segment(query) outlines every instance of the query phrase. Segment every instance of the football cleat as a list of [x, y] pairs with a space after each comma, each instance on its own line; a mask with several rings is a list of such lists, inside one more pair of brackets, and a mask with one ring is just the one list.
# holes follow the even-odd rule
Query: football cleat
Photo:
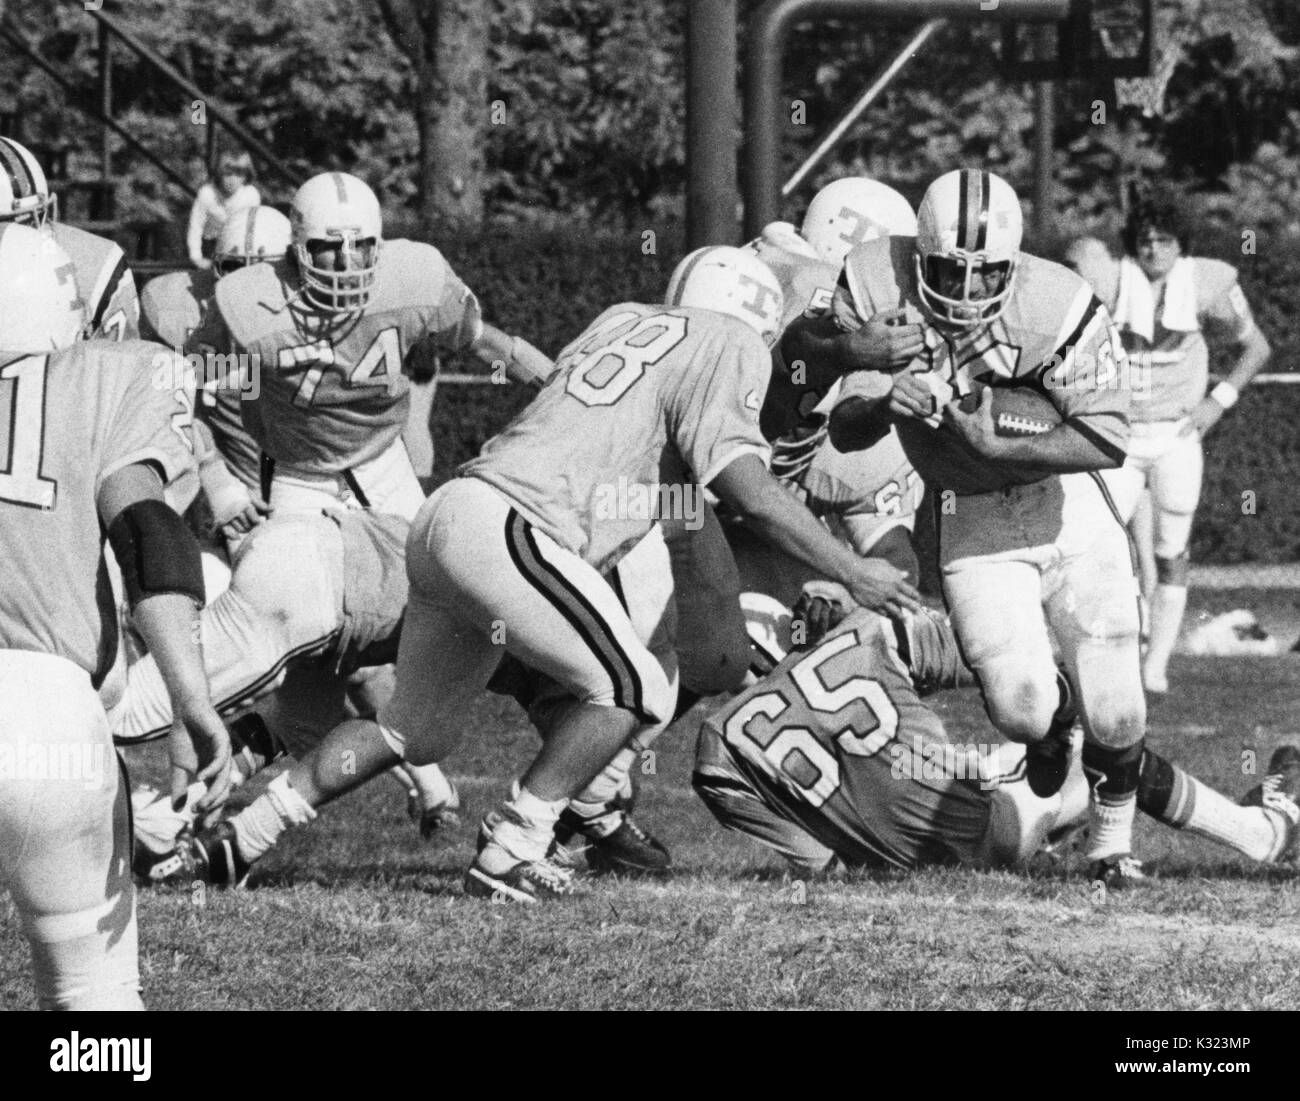
[[194, 877], [217, 886], [241, 888], [245, 885], [253, 864], [245, 859], [240, 852], [234, 828], [229, 821], [222, 821], [213, 827], [199, 831], [191, 840], [189, 846], [189, 857], [192, 862]]
[[647, 875], [665, 875], [671, 866], [671, 856], [663, 844], [644, 830], [624, 811], [618, 808], [594, 817], [582, 817], [568, 807], [561, 813], [556, 829], [557, 842], [562, 845], [577, 834], [586, 839], [585, 853], [589, 867], [594, 874]]
[[1257, 785], [1241, 799], [1241, 806], [1260, 806], [1278, 812], [1286, 821], [1286, 837], [1275, 862], [1294, 862], [1300, 852], [1300, 747], [1285, 745], [1278, 748], [1270, 759], [1267, 773], [1261, 784]]
[[938, 322], [954, 328], [976, 329], [996, 319], [1005, 309], [1013, 289], [1023, 233], [1023, 217], [1018, 196], [1005, 180], [985, 170], [961, 169], [939, 176], [927, 189], [917, 214], [916, 259], [917, 290], [922, 303]]
[[[482, 820], [478, 838], [478, 852], [465, 877], [464, 888], [467, 895], [502, 902], [517, 902], [529, 904], [561, 898], [572, 892], [575, 869], [571, 856], [562, 846], [553, 845], [542, 860], [519, 860], [494, 840], [495, 828], [515, 813], [508, 807], [490, 811]], [[516, 822], [524, 821], [515, 815]]]
[[1040, 798], [1049, 798], [1061, 790], [1068, 776], [1073, 749], [1072, 732], [1078, 716], [1073, 694], [1067, 688], [1067, 695], [1058, 708], [1044, 738], [1037, 742], [1027, 744], [1025, 753], [1026, 779], [1032, 792]]
[[195, 878], [194, 864], [190, 851], [191, 836], [187, 829], [178, 836], [175, 848], [163, 853], [155, 852], [146, 845], [136, 842], [132, 854], [132, 870], [138, 884], [142, 886], [154, 887], [187, 883]]
[[1097, 861], [1093, 866], [1090, 877], [1093, 883], [1100, 883], [1108, 890], [1122, 890], [1145, 881], [1149, 878], [1144, 871], [1140, 862], [1128, 854], [1120, 854]]
[[672, 307], [694, 307], [716, 311], [740, 319], [761, 336], [769, 348], [774, 345], [780, 331], [783, 312], [783, 292], [777, 277], [765, 263], [751, 252], [728, 246], [707, 246], [690, 252], [674, 269], [665, 296], [665, 305]]

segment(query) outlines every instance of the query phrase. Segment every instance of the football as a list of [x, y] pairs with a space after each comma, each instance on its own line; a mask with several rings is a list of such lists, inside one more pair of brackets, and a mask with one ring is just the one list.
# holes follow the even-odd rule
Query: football
[[1031, 436], [1045, 433], [1062, 422], [1062, 416], [1045, 394], [1026, 386], [1002, 386], [986, 387], [982, 384], [976, 384], [976, 389], [961, 399], [961, 408], [966, 412], [973, 411], [977, 404], [980, 391], [986, 388], [992, 389], [992, 413], [997, 435], [1007, 437]]

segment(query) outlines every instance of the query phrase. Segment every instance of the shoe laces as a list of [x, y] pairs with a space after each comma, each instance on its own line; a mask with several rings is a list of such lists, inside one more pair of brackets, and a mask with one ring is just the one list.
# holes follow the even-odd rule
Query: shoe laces
[[1287, 794], [1281, 790], [1286, 778], [1282, 773], [1266, 775], [1262, 782], [1261, 804], [1282, 814], [1294, 825], [1300, 824], [1300, 806]]
[[574, 876], [573, 871], [550, 858], [528, 863], [522, 870], [524, 876], [550, 892], [560, 894], [567, 893], [571, 890]]

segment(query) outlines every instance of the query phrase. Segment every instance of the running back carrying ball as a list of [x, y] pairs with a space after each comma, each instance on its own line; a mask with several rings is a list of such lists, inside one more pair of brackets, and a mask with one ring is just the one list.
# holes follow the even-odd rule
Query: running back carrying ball
[[1061, 415], [1047, 396], [1034, 389], [1022, 386], [1005, 387], [988, 387], [976, 382], [972, 391], [961, 399], [960, 404], [963, 412], [972, 412], [977, 406], [982, 389], [991, 389], [992, 413], [997, 435], [1005, 437], [1033, 436], [1043, 434], [1062, 422]]

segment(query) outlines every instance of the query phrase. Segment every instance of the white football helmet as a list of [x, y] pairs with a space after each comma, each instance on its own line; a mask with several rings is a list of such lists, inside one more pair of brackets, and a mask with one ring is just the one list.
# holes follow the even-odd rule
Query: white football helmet
[[14, 221], [39, 227], [54, 217], [55, 201], [50, 193], [45, 173], [29, 150], [12, 139], [0, 137], [0, 221]]
[[783, 312], [783, 292], [777, 277], [767, 265], [750, 251], [728, 246], [706, 246], [689, 253], [674, 269], [665, 296], [665, 305], [705, 308], [741, 319], [762, 336], [770, 349], [780, 332]]
[[[377, 271], [382, 235], [382, 216], [377, 198], [369, 186], [355, 176], [339, 172], [327, 172], [311, 178], [299, 188], [292, 201], [290, 217], [293, 252], [304, 284], [304, 294], [314, 306], [329, 313], [347, 313], [362, 309], [367, 304]], [[346, 271], [313, 264], [311, 245], [319, 242], [332, 244], [339, 247]]]
[[288, 219], [272, 207], [259, 205], [236, 211], [227, 221], [220, 234], [213, 258], [214, 267], [220, 275], [255, 263], [279, 261], [288, 253], [291, 237], [291, 227]]
[[922, 302], [940, 323], [955, 328], [978, 328], [1002, 314], [1013, 290], [1023, 231], [1023, 217], [1017, 194], [1003, 179], [985, 170], [962, 169], [940, 176], [927, 189], [918, 212], [916, 240], [917, 289]]
[[819, 190], [810, 203], [802, 225], [802, 234], [821, 259], [837, 267], [842, 265], [848, 253], [857, 245], [884, 236], [913, 236], [916, 232], [916, 215], [905, 198], [891, 187], [866, 177], [848, 177], [833, 182]]
[[0, 222], [0, 350], [7, 352], [41, 353], [67, 348], [82, 337], [86, 327], [85, 304], [78, 289], [73, 262], [50, 235], [32, 226], [11, 222]]

